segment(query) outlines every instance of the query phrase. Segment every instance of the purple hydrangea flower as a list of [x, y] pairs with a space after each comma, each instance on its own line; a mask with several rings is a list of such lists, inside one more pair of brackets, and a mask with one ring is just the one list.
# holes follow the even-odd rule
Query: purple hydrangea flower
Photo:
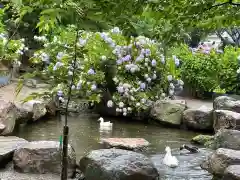
[[117, 61], [118, 66], [119, 65], [122, 64], [122, 60], [120, 59], [118, 60]]
[[96, 73], [95, 72], [92, 68], [88, 70], [88, 74], [92, 75]]
[[145, 83], [141, 83], [140, 86], [141, 89], [145, 89], [146, 88], [146, 84]]
[[180, 64], [180, 60], [179, 59], [175, 59], [175, 65], [178, 67]]
[[59, 97], [63, 96], [63, 91], [59, 90], [57, 93], [57, 94]]
[[208, 50], [203, 50], [203, 53], [206, 54], [210, 54], [210, 51]]
[[156, 66], [157, 63], [155, 59], [154, 58], [151, 62], [152, 66]]
[[57, 56], [55, 57], [59, 60], [61, 60], [64, 55], [64, 53], [62, 52], [58, 52]]
[[143, 60], [144, 58], [145, 57], [141, 54], [142, 55], [139, 55], [136, 59], [137, 62]]
[[131, 60], [131, 56], [130, 55], [126, 55], [126, 56], [122, 58], [123, 63], [124, 62], [129, 61]]
[[87, 41], [86, 39], [79, 38], [79, 44], [81, 47], [85, 46], [85, 45]]
[[94, 91], [98, 88], [97, 87], [94, 83], [91, 87], [91, 90]]
[[151, 50], [150, 49], [146, 49], [145, 52], [145, 54], [147, 57], [151, 55]]

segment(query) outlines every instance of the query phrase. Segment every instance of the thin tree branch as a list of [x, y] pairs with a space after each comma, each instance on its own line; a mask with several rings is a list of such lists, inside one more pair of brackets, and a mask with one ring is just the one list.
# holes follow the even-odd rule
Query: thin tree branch
[[74, 81], [76, 69], [77, 55], [77, 43], [79, 35], [79, 30], [77, 27], [76, 35], [74, 51], [75, 51], [73, 63], [73, 73], [71, 79], [71, 80], [68, 91], [68, 97], [65, 110], [65, 126], [67, 126], [67, 120], [68, 112], [68, 108], [72, 93], [72, 86], [74, 85]]
[[239, 6], [240, 6], [240, 3], [236, 3], [232, 2], [234, 0], [230, 0], [228, 1], [223, 3], [217, 4], [212, 6], [205, 10], [207, 10], [207, 11], [212, 9], [218, 7], [226, 5]]

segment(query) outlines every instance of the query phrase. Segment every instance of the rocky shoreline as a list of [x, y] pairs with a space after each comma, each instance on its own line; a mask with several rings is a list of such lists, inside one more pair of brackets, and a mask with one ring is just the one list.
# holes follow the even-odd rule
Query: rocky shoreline
[[[240, 176], [237, 170], [240, 165], [239, 155], [240, 147], [240, 101], [226, 96], [220, 96], [215, 99], [213, 103], [213, 108], [205, 106], [197, 107], [189, 107], [186, 100], [160, 100], [155, 103], [149, 112], [149, 118], [161, 124], [197, 131], [214, 132], [216, 135], [210, 136], [200, 135], [193, 138], [192, 142], [207, 146], [216, 150], [202, 163], [201, 167], [215, 176], [228, 180], [239, 180]], [[55, 103], [51, 100], [31, 100], [25, 103], [11, 102], [0, 99], [0, 134], [5, 136], [0, 136], [0, 146], [4, 147], [5, 151], [1, 151], [0, 158], [0, 164], [9, 166], [9, 162], [12, 167], [11, 173], [22, 173], [31, 176], [31, 174], [45, 174], [46, 176], [54, 174], [58, 177], [60, 173], [61, 165], [61, 149], [59, 142], [51, 141], [37, 141], [29, 142], [20, 138], [10, 136], [19, 125], [37, 121], [46, 116], [53, 116], [57, 113]], [[150, 159], [141, 153], [141, 151], [133, 152], [140, 149], [143, 151], [148, 147], [149, 143], [143, 139], [128, 139], [110, 138], [101, 140], [104, 149], [95, 150], [90, 152], [77, 163], [74, 149], [69, 145], [70, 150], [69, 157], [69, 177], [77, 179], [95, 180], [108, 179], [110, 180], [118, 174], [118, 180], [124, 180], [133, 177], [138, 177], [139, 180], [144, 179], [154, 180], [159, 178], [159, 173]]]

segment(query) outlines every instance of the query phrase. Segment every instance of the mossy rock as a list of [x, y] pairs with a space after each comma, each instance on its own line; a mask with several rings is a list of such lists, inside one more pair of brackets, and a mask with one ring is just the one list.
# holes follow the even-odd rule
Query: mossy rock
[[196, 144], [203, 145], [206, 147], [212, 147], [214, 143], [214, 136], [206, 135], [198, 135], [194, 137], [193, 137], [191, 141]]

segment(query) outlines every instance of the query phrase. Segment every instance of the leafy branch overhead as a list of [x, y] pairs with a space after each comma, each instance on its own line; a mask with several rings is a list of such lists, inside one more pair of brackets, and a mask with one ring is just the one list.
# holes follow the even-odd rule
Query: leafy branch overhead
[[42, 0], [36, 1], [26, 0], [20, 1], [12, 0], [12, 6], [18, 7], [19, 15], [20, 19], [29, 13], [32, 13], [33, 11], [38, 12], [39, 21], [37, 25], [40, 32], [45, 31], [50, 31], [55, 27], [59, 25], [63, 25], [80, 23], [82, 29], [93, 29], [104, 28], [110, 25], [123, 25], [128, 24], [128, 22], [131, 18], [133, 14], [140, 14], [146, 2], [145, 0], [132, 1], [132, 0], [115, 1], [107, 0], [64, 0], [60, 1], [48, 0]]

